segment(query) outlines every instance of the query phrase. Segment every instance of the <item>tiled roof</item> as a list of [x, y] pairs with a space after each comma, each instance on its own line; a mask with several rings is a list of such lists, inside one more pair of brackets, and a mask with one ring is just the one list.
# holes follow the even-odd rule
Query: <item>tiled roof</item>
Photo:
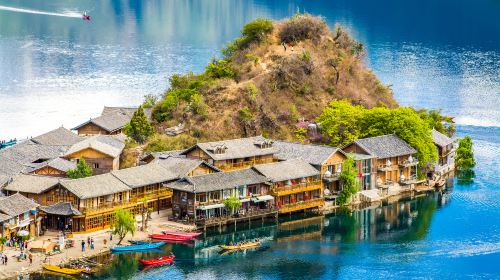
[[55, 204], [50, 206], [40, 206], [40, 210], [48, 214], [66, 216], [78, 216], [83, 214], [79, 211], [80, 210], [74, 208], [70, 202], [59, 202]]
[[35, 143], [43, 145], [66, 146], [70, 146], [82, 140], [84, 140], [78, 136], [67, 129], [63, 127], [58, 128], [53, 130], [39, 136], [35, 137], [31, 139]]
[[180, 180], [170, 184], [168, 186], [173, 189], [196, 193], [235, 188], [235, 187], [254, 184], [263, 183], [267, 181], [266, 177], [263, 176], [251, 169], [244, 169], [235, 171], [214, 173], [190, 177], [186, 177]]
[[[188, 149], [180, 154], [185, 154], [197, 147], [198, 147], [210, 156], [213, 160], [222, 160], [238, 158], [242, 158], [274, 154], [278, 152], [278, 149], [272, 145], [266, 148], [260, 148], [261, 144], [267, 141], [272, 144], [272, 141], [265, 138], [261, 136], [257, 136], [253, 137], [243, 138], [229, 140], [217, 141], [213, 142], [199, 143]], [[216, 153], [215, 150], [220, 149], [225, 151], [222, 153]]]
[[[85, 125], [92, 123], [100, 127], [110, 133], [118, 130], [124, 127], [131, 119], [134, 113], [137, 109], [137, 107], [130, 108], [124, 107], [104, 107], [103, 111], [99, 117], [92, 119], [72, 129], [72, 130], [76, 130]], [[145, 114], [150, 118], [151, 114], [151, 109], [144, 109]]]
[[300, 159], [292, 159], [286, 161], [264, 164], [256, 165], [252, 167], [256, 170], [261, 174], [265, 176], [272, 182], [277, 182], [307, 177], [319, 175], [320, 174], [318, 170], [308, 163]]
[[114, 158], [118, 157], [121, 153], [125, 146], [125, 144], [115, 136], [101, 135], [96, 135], [87, 138], [84, 140], [77, 143], [69, 148], [64, 156], [68, 156], [72, 154], [83, 150], [89, 148], [96, 150], [110, 156]]
[[38, 204], [18, 193], [10, 196], [0, 197], [0, 212], [9, 216], [14, 217], [27, 212], [38, 207]]
[[432, 131], [432, 136], [433, 142], [437, 145], [441, 147], [445, 147], [453, 143], [453, 139], [452, 139], [438, 131], [434, 129]]
[[335, 147], [323, 146], [324, 145], [305, 144], [295, 143], [280, 141], [275, 141], [274, 146], [278, 148], [279, 152], [274, 156], [281, 160], [297, 159], [301, 159], [313, 165], [321, 165], [332, 156], [335, 152], [340, 151], [343, 153], [341, 150]]
[[100, 175], [92, 176], [84, 178], [76, 179], [61, 179], [60, 184], [81, 199], [104, 196], [116, 193], [128, 191], [131, 189], [116, 177], [110, 173]]
[[4, 187], [5, 190], [15, 192], [19, 192], [35, 194], [39, 194], [55, 186], [59, 183], [59, 178], [55, 177], [36, 175], [19, 174], [12, 178], [12, 182], [8, 184]]
[[76, 162], [61, 158], [54, 158], [56, 159], [49, 160], [41, 163], [37, 163], [30, 165], [28, 169], [26, 171], [27, 173], [31, 173], [37, 170], [41, 169], [45, 167], [50, 167], [57, 170], [64, 172], [67, 172], [68, 170], [76, 168]]
[[0, 213], [0, 223], [8, 220], [12, 218], [11, 216], [4, 214]]
[[416, 153], [416, 150], [403, 140], [397, 136], [393, 134], [386, 135], [373, 137], [354, 140], [353, 142], [357, 144], [364, 150], [371, 155], [380, 158], [384, 158], [395, 157], [404, 155], [408, 155]]
[[151, 157], [153, 158], [153, 161], [162, 160], [160, 159], [165, 159], [172, 156], [179, 157], [186, 157], [180, 154], [186, 150], [171, 150], [173, 151], [168, 151], [158, 152], [148, 153], [144, 154], [141, 158], [141, 160], [145, 160], [146, 158]]

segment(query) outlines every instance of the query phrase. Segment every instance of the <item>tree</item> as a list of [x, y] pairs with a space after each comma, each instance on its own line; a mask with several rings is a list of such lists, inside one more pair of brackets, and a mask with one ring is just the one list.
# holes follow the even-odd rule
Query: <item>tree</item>
[[152, 209], [148, 208], [148, 199], [146, 198], [145, 197], [142, 201], [141, 215], [142, 221], [142, 228], [141, 226], [142, 231], [146, 231], [147, 229], [148, 224], [148, 219]]
[[115, 211], [115, 222], [113, 232], [113, 234], [118, 235], [119, 239], [118, 245], [120, 245], [123, 240], [128, 233], [132, 233], [132, 237], [135, 233], [136, 227], [136, 223], [135, 219], [131, 213], [127, 211], [122, 209], [119, 209]]
[[429, 124], [430, 127], [442, 133], [451, 137], [455, 134], [456, 128], [452, 117], [446, 116], [441, 115], [441, 110], [432, 110], [422, 109], [417, 111], [420, 117]]
[[267, 34], [271, 33], [273, 29], [273, 25], [271, 20], [260, 18], [258, 18], [253, 21], [249, 22], [245, 24], [241, 33], [245, 37], [250, 41], [260, 41], [264, 39]]
[[66, 172], [66, 176], [69, 178], [74, 179], [82, 178], [91, 176], [92, 174], [92, 168], [86, 163], [85, 159], [81, 158], [80, 158], [75, 169], [71, 169]]
[[150, 123], [144, 112], [144, 111], [141, 105], [134, 113], [132, 117], [130, 122], [126, 125], [125, 124], [124, 130], [125, 134], [137, 142], [143, 144], [154, 132], [153, 128]]
[[144, 108], [152, 108], [158, 101], [158, 96], [153, 94], [148, 94], [144, 96], [144, 100], [142, 106]]
[[357, 172], [355, 162], [353, 158], [349, 157], [344, 161], [342, 166], [342, 170], [339, 177], [341, 182], [342, 190], [338, 198], [337, 197], [337, 202], [341, 205], [347, 204], [351, 201], [351, 197], [359, 191], [359, 187], [357, 181], [356, 182]]
[[230, 212], [232, 216], [235, 212], [235, 210], [241, 207], [242, 203], [240, 199], [237, 197], [235, 196], [224, 199], [224, 204], [225, 206]]
[[455, 161], [455, 167], [457, 170], [459, 179], [464, 180], [470, 180], [474, 177], [474, 173], [472, 169], [476, 164], [474, 157], [472, 140], [470, 136], [466, 136], [463, 138], [459, 139], [459, 144], [458, 148], [456, 152]]
[[359, 138], [360, 130], [358, 123], [365, 109], [364, 107], [351, 105], [348, 101], [344, 100], [331, 102], [323, 111], [317, 120], [320, 124], [323, 132], [328, 136], [332, 145], [337, 146], [342, 146], [354, 140]]
[[3, 236], [1, 237], [0, 238], [0, 244], [1, 248], [0, 252], [1, 250], [3, 253], [4, 248], [4, 244], [5, 245], [7, 241], [7, 237]]

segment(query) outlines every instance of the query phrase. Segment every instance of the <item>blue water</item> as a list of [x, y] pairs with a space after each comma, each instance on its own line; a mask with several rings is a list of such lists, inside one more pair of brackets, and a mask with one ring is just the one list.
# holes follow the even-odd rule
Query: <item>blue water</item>
[[[89, 23], [77, 18], [31, 14], [0, 10], [0, 139], [31, 136], [61, 125], [71, 127], [99, 113], [104, 105], [137, 105], [145, 94], [160, 94], [167, 86], [167, 79], [172, 73], [203, 70], [204, 66], [224, 44], [237, 36], [243, 23], [257, 17], [279, 19], [294, 14], [297, 10], [322, 15], [331, 26], [338, 22], [346, 27], [367, 49], [367, 63], [385, 84], [391, 84], [399, 104], [428, 108], [442, 108], [445, 114], [456, 116], [459, 137], [467, 134], [473, 137], [477, 164], [475, 181], [471, 184], [456, 182], [447, 193], [438, 193], [351, 214], [339, 213], [289, 227], [284, 220], [279, 224], [253, 225], [251, 229], [228, 229], [222, 233], [211, 233], [193, 248], [182, 245], [166, 246], [165, 252], [173, 251], [180, 259], [174, 266], [142, 272], [132, 256], [121, 255], [114, 258], [112, 267], [97, 277], [101, 278], [176, 279], [219, 279], [364, 278], [500, 278], [500, 186], [498, 173], [500, 164], [500, 3], [494, 0], [418, 0], [344, 1], [306, 0], [302, 1], [186, 0], [161, 1], [61, 0], [0, 0], [0, 6], [5, 6], [70, 14], [77, 11], [87, 11], [93, 17]], [[266, 237], [268, 250], [220, 257], [213, 246], [226, 240], [244, 238]]]

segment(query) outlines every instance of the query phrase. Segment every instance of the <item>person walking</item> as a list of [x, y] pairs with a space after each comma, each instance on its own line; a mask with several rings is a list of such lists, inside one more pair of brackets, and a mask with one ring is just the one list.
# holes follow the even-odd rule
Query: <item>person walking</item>
[[4, 255], [4, 265], [7, 266], [8, 259], [7, 255]]
[[110, 241], [112, 241], [113, 237], [112, 231], [110, 234]]
[[30, 264], [29, 265], [31, 266], [33, 262], [33, 255], [30, 253], [29, 252], [28, 259], [29, 257], [29, 262]]
[[89, 236], [87, 239], [87, 247], [90, 247], [91, 240]]
[[85, 250], [85, 241], [83, 240], [82, 239], [81, 244], [82, 252], [86, 251]]
[[94, 250], [94, 240], [92, 237], [91, 242], [91, 250]]

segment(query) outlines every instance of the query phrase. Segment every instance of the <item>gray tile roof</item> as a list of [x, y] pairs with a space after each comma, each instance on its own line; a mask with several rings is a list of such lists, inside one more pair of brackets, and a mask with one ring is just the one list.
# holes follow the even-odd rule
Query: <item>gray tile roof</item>
[[15, 192], [19, 192], [35, 194], [39, 194], [55, 186], [59, 183], [59, 178], [55, 177], [35, 175], [20, 174], [13, 177], [11, 182], [4, 187], [4, 190]]
[[58, 128], [38, 136], [31, 139], [35, 143], [43, 145], [66, 146], [70, 146], [84, 139], [67, 129], [63, 127]]
[[386, 135], [373, 137], [354, 140], [353, 142], [357, 144], [364, 150], [371, 155], [380, 158], [386, 158], [412, 154], [416, 153], [416, 150], [403, 140], [397, 136], [393, 134]]
[[[124, 127], [131, 119], [134, 113], [137, 109], [137, 107], [104, 107], [104, 108], [100, 116], [83, 123], [72, 129], [72, 130], [76, 130], [85, 125], [90, 123], [94, 124], [110, 133], [114, 132]], [[144, 109], [145, 114], [150, 118], [151, 114], [151, 109]]]
[[190, 177], [186, 177], [180, 180], [170, 184], [168, 186], [173, 189], [184, 191], [197, 193], [234, 188], [239, 186], [262, 183], [267, 181], [266, 177], [263, 176], [251, 169], [244, 169], [235, 171], [214, 173]]
[[267, 177], [268, 180], [272, 182], [277, 182], [319, 175], [321, 173], [308, 163], [300, 159], [285, 160], [287, 161], [256, 165], [252, 167], [256, 170], [261, 174]]
[[453, 139], [452, 139], [438, 131], [434, 129], [432, 131], [432, 136], [433, 142], [437, 145], [441, 147], [445, 147], [453, 143]]
[[131, 189], [129, 187], [109, 172], [105, 174], [99, 175], [78, 179], [60, 179], [60, 184], [78, 197], [82, 199], [104, 196], [116, 193], [129, 191]]
[[66, 157], [72, 154], [88, 148], [91, 148], [98, 151], [110, 156], [114, 158], [119, 157], [125, 146], [125, 144], [118, 137], [106, 135], [96, 135], [87, 138], [75, 144], [68, 149], [65, 155]]
[[32, 200], [25, 197], [18, 193], [10, 196], [0, 197], [0, 212], [9, 216], [14, 217], [27, 212], [40, 206]]
[[[190, 151], [197, 147], [198, 147], [210, 156], [213, 160], [222, 160], [267, 155], [278, 153], [278, 149], [273, 145], [267, 148], [260, 148], [259, 145], [265, 141], [272, 141], [265, 138], [261, 136], [252, 137], [235, 139], [203, 143], [199, 143], [188, 149], [180, 154], [185, 154]], [[215, 149], [220, 148], [226, 151], [223, 153], [215, 153]]]
[[55, 204], [50, 206], [40, 206], [40, 210], [48, 214], [58, 215], [65, 216], [79, 216], [83, 214], [79, 211], [80, 210], [74, 208], [70, 202], [59, 202]]
[[11, 216], [4, 214], [0, 213], [0, 223], [8, 220], [12, 218]]
[[186, 150], [174, 150], [170, 151], [156, 152], [150, 153], [146, 153], [139, 159], [144, 160], [149, 157], [152, 157], [154, 162], [155, 161], [165, 159], [172, 156], [177, 157], [186, 157], [180, 154]]
[[76, 162], [61, 158], [56, 158], [41, 163], [37, 163], [29, 165], [29, 167], [31, 167], [26, 170], [27, 173], [31, 173], [37, 170], [41, 169], [45, 167], [50, 167], [57, 170], [64, 172], [67, 172], [68, 170], [76, 168]]
[[274, 156], [281, 160], [298, 159], [302, 159], [310, 164], [319, 166], [321, 165], [332, 156], [335, 152], [339, 151], [343, 153], [340, 149], [334, 147], [319, 145], [294, 143], [282, 141], [275, 141], [274, 144], [278, 149], [280, 151]]

